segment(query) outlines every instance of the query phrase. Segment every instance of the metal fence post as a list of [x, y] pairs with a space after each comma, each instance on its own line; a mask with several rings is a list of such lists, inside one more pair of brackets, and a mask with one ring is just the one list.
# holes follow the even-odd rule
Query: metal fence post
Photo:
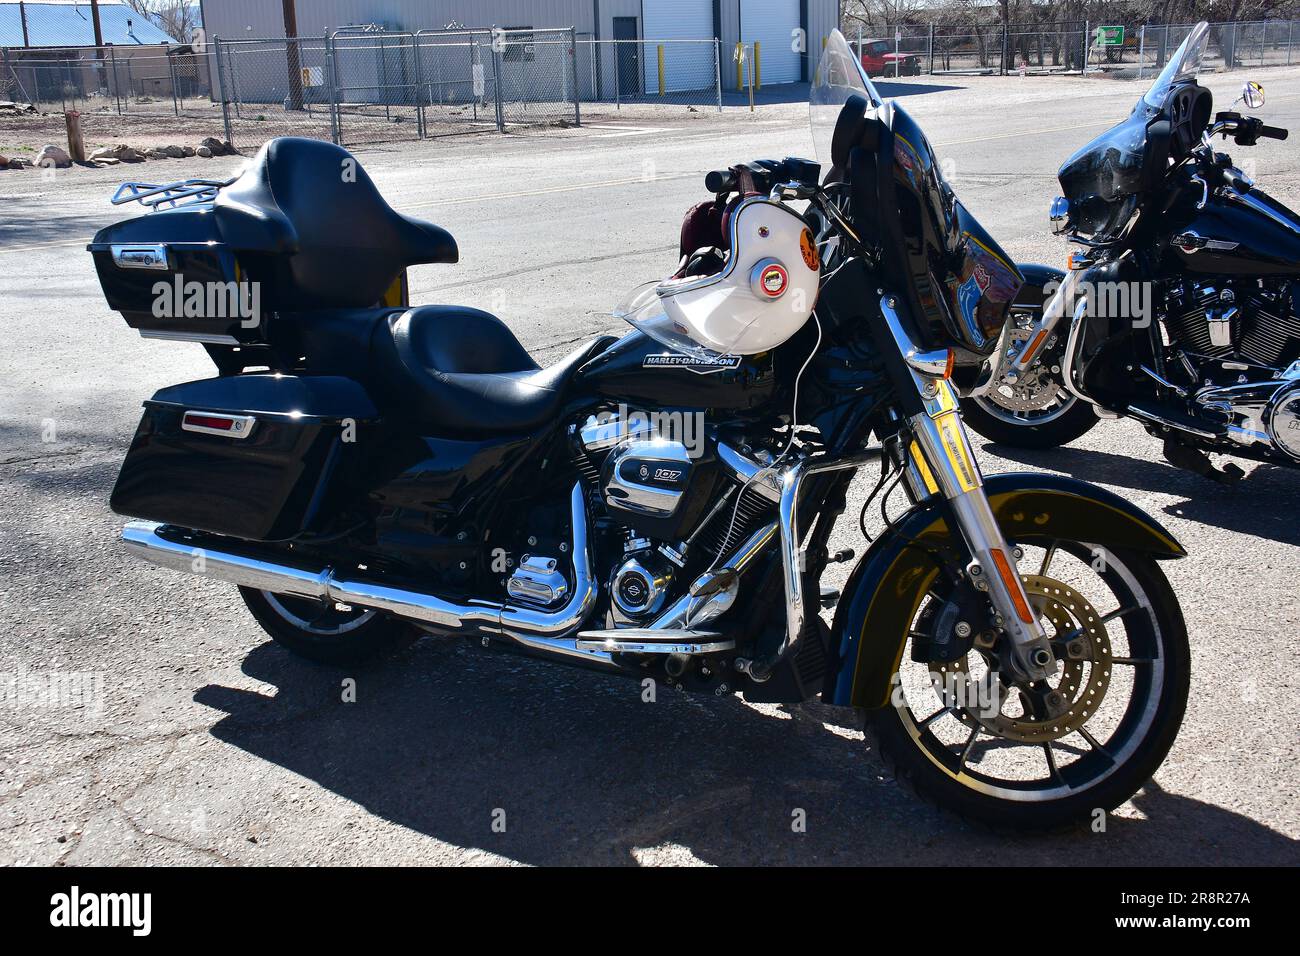
[[175, 67], [174, 57], [168, 54], [167, 58], [169, 77], [172, 90], [174, 110], [175, 115], [179, 116], [178, 82]]
[[110, 55], [113, 83], [114, 98], [118, 115], [122, 115], [122, 107], [120, 93], [120, 85], [117, 68], [115, 49], [110, 45]]
[[1227, 25], [1230, 31], [1229, 34], [1231, 38], [1227, 46], [1225, 53], [1225, 70], [1232, 70], [1235, 68], [1236, 52], [1236, 27], [1235, 22]]
[[226, 83], [221, 55], [221, 41], [219, 37], [213, 36], [212, 41], [213, 52], [212, 56], [216, 66], [216, 74], [218, 93], [221, 102], [224, 134], [226, 142], [234, 146], [228, 99], [226, 92]]
[[1294, 21], [1289, 19], [1288, 24], [1287, 59], [1287, 66], [1291, 65], [1292, 59], [1292, 38]]
[[578, 85], [576, 34], [576, 28], [571, 26], [569, 30], [569, 54], [572, 85], [575, 126], [581, 127], [580, 104], [580, 99]]
[[1082, 55], [1081, 76], [1086, 76], [1088, 61], [1090, 54], [1090, 45], [1088, 39], [1091, 31], [1089, 21], [1085, 19], [1082, 40]]
[[342, 146], [339, 112], [338, 114], [335, 50], [334, 38], [327, 31], [324, 35], [326, 69], [329, 92], [329, 109], [331, 125], [331, 142], [336, 145]]
[[419, 42], [419, 31], [411, 34], [413, 63], [414, 90], [417, 112], [417, 137], [422, 139], [426, 137], [425, 106], [425, 96], [423, 90], [421, 56]]
[[714, 38], [713, 42], [715, 75], [715, 87], [717, 107], [719, 113], [721, 113], [723, 108], [722, 103], [722, 96], [720, 72], [720, 39]]
[[[932, 75], [934, 71], [934, 46], [935, 28], [932, 21], [928, 27], [927, 54], [928, 66], [927, 73]], [[862, 57], [859, 51], [859, 59]]]
[[999, 73], [1001, 75], [1007, 75], [1007, 62], [1009, 42], [1009, 33], [1008, 24], [1004, 22], [1002, 28], [1001, 59]]
[[496, 123], [499, 132], [504, 133], [504, 113], [502, 95], [501, 68], [501, 52], [499, 48], [498, 38], [494, 26], [491, 41], [491, 48], [493, 57], [495, 106]]

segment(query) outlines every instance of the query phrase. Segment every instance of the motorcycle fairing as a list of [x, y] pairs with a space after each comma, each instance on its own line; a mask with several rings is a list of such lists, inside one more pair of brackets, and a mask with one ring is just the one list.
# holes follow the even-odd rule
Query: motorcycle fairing
[[954, 344], [977, 357], [988, 356], [995, 346], [1023, 277], [989, 233], [962, 204], [944, 178], [937, 158], [922, 130], [904, 109], [891, 102], [868, 114], [858, 146], [850, 150], [847, 160], [852, 184], [855, 221], [868, 224], [865, 238], [880, 245], [884, 272], [908, 277], [905, 298], [921, 324], [922, 343], [931, 349]]
[[[831, 631], [838, 643], [838, 654], [829, 671], [822, 698], [832, 705], [876, 708], [888, 705], [910, 628], [920, 603], [941, 572], [932, 552], [953, 548], [958, 538], [937, 498], [932, 498], [910, 510], [871, 546], [846, 583]], [[986, 478], [985, 488], [998, 523], [1010, 541], [1028, 543], [1046, 536], [1086, 541], [1099, 547], [1146, 552], [1160, 559], [1184, 557], [1187, 551], [1165, 528], [1140, 509], [1112, 493], [1073, 478], [1031, 473], [1005, 473]]]

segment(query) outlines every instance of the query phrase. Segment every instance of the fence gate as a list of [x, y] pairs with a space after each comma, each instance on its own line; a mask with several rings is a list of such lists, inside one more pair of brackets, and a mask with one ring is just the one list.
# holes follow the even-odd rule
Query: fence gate
[[421, 30], [414, 37], [416, 65], [419, 77], [419, 104], [423, 135], [434, 136], [498, 129], [496, 65], [490, 31], [443, 31]]
[[571, 28], [540, 30], [493, 30], [492, 37], [493, 73], [496, 78], [498, 122], [500, 127], [580, 123], [579, 96], [579, 76], [577, 68], [575, 31]]
[[332, 91], [337, 143], [344, 146], [417, 139], [422, 133], [420, 102], [422, 80], [414, 33], [391, 33], [343, 28], [329, 37], [329, 53], [332, 81], [328, 81]]

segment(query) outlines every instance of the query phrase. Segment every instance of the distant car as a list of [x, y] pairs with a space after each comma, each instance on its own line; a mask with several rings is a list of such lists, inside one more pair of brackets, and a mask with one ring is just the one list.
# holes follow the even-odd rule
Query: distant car
[[862, 66], [869, 76], [912, 76], [921, 74], [921, 55], [913, 53], [895, 53], [894, 41], [884, 39], [875, 39], [862, 42], [861, 57]]

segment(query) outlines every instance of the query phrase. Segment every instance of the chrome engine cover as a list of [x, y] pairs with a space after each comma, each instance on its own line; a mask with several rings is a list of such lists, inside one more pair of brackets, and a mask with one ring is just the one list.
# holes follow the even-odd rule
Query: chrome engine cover
[[569, 588], [567, 580], [561, 571], [558, 558], [525, 554], [507, 581], [506, 591], [512, 599], [520, 603], [540, 608], [550, 608], [560, 604], [568, 598]]
[[610, 511], [654, 518], [671, 518], [676, 512], [689, 486], [693, 460], [686, 446], [679, 442], [653, 438], [625, 442], [609, 455], [603, 470], [603, 488], [606, 505]]
[[1276, 447], [1295, 460], [1300, 461], [1300, 381], [1295, 381], [1285, 386], [1278, 391], [1269, 404], [1266, 421], [1269, 435]]
[[665, 607], [673, 582], [675, 569], [671, 562], [655, 551], [643, 551], [630, 556], [616, 569], [611, 578], [609, 588], [611, 600], [617, 612], [626, 620], [637, 620], [658, 614]]

